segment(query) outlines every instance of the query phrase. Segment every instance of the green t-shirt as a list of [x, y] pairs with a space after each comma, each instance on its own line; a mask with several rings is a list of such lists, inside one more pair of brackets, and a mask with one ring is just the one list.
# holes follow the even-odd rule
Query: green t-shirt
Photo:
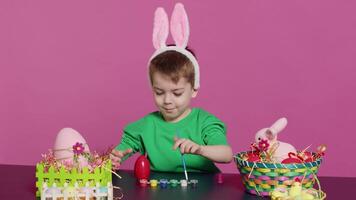
[[[186, 138], [200, 145], [227, 145], [225, 124], [213, 115], [199, 108], [193, 108], [191, 112], [184, 118], [176, 123], [166, 122], [158, 111], [149, 114], [137, 121], [126, 126], [123, 133], [121, 143], [115, 148], [118, 150], [125, 150], [129, 148], [133, 149], [133, 153], [123, 159], [124, 160], [135, 152], [139, 152], [143, 154], [147, 153], [151, 166], [151, 170], [169, 172], [184, 172], [179, 148], [173, 151], [174, 137], [179, 132], [180, 138]], [[219, 170], [212, 161], [200, 155], [184, 154], [187, 170], [191, 172], [219, 172]]]

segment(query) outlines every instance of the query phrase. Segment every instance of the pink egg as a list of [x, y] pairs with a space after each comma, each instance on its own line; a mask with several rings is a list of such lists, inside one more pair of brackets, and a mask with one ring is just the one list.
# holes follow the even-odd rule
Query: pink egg
[[[84, 152], [90, 152], [89, 147], [86, 142], [86, 141], [79, 132], [71, 128], [63, 128], [58, 134], [55, 141], [53, 151], [54, 149], [54, 155], [56, 159], [67, 163], [72, 161], [74, 156], [73, 147], [76, 143], [80, 143], [83, 144], [84, 148]], [[87, 161], [88, 160], [81, 155], [79, 157], [79, 163], [81, 167], [87, 166], [88, 165]]]

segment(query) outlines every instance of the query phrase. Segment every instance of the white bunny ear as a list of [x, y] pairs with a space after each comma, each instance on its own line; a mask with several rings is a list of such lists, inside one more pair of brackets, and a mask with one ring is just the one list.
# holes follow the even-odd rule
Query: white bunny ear
[[168, 35], [169, 31], [168, 17], [166, 13], [163, 8], [160, 7], [156, 9], [155, 14], [154, 20], [153, 37], [153, 45], [156, 50], [162, 48], [166, 46], [166, 42]]
[[282, 131], [287, 125], [287, 123], [288, 123], [286, 118], [281, 118], [277, 120], [270, 128], [270, 130], [274, 133], [272, 134], [276, 134]]
[[189, 26], [188, 17], [185, 11], [183, 4], [179, 3], [177, 3], [173, 11], [171, 19], [170, 26], [171, 34], [175, 42], [176, 46], [180, 47], [184, 49], [186, 48], [188, 42], [189, 36]]

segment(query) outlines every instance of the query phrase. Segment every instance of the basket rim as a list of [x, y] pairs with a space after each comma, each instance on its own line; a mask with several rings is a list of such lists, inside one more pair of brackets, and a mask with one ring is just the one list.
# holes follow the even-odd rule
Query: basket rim
[[[279, 169], [281, 168], [286, 169], [284, 168], [291, 169], [295, 169], [315, 167], [319, 167], [322, 162], [322, 158], [318, 158], [318, 159], [312, 162], [296, 163], [287, 164], [277, 163], [272, 163], [256, 162], [252, 162], [244, 160], [241, 157], [242, 154], [244, 154], [252, 152], [253, 151], [244, 151], [236, 154], [234, 156], [235, 163], [239, 166], [248, 167], [275, 169]], [[316, 153], [312, 152], [313, 155]]]

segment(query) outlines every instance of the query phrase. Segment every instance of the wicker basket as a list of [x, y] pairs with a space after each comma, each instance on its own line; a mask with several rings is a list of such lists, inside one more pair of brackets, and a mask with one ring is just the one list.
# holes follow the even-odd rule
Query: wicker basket
[[240, 173], [242, 178], [243, 183], [248, 193], [264, 196], [269, 196], [274, 189], [283, 187], [290, 188], [296, 177], [303, 181], [302, 182], [303, 188], [312, 188], [315, 182], [315, 176], [322, 161], [322, 159], [320, 158], [313, 162], [300, 163], [294, 164], [266, 163], [258, 162], [251, 162], [243, 160], [242, 156], [250, 152], [241, 152], [235, 155], [235, 162]]

